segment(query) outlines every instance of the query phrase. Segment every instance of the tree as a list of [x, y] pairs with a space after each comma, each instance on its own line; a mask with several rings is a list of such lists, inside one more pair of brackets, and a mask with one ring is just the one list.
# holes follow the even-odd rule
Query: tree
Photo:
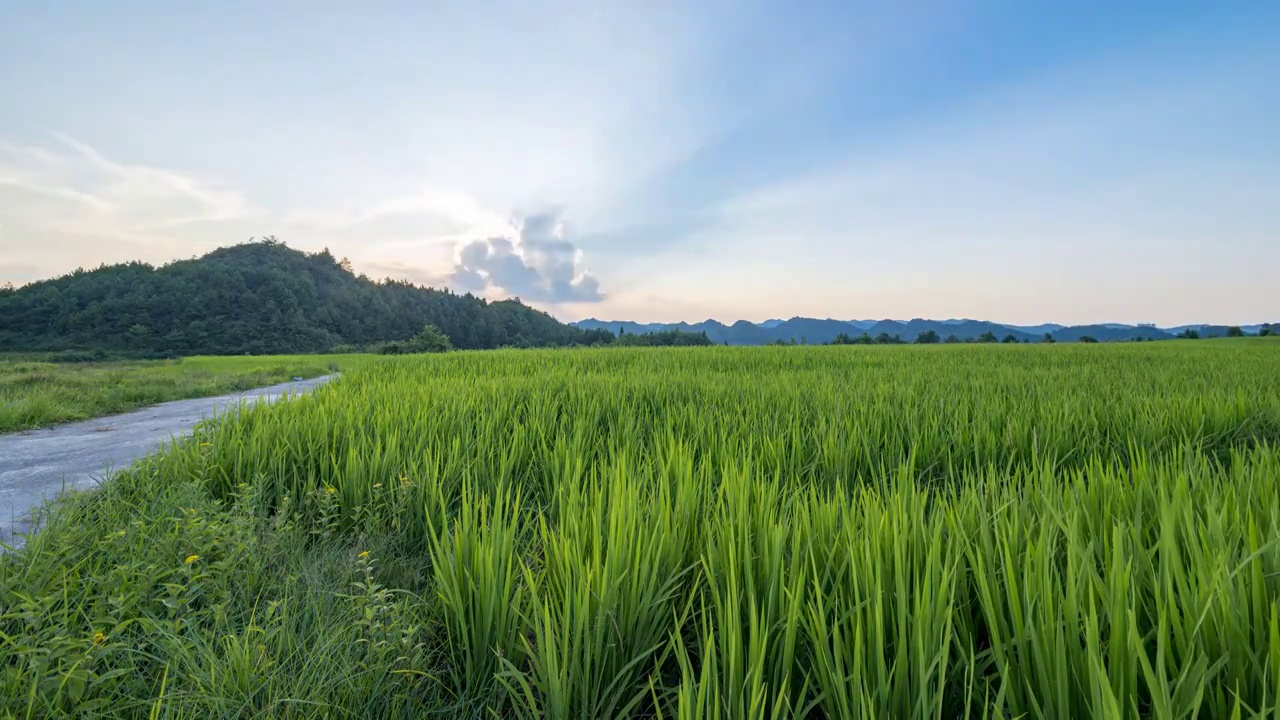
[[873, 339], [865, 332], [855, 337], [851, 336], [844, 332], [840, 332], [831, 342], [832, 345], [839, 345], [872, 344]]
[[1005, 344], [1016, 344], [1018, 341], [1017, 337], [1012, 334], [1008, 334], [1000, 341]]
[[1188, 328], [1175, 337], [1182, 339], [1196, 340], [1200, 339], [1200, 333], [1195, 328]]
[[1274, 326], [1265, 326], [1260, 329], [1259, 336], [1262, 337], [1267, 337], [1276, 335], [1276, 331]]
[[930, 329], [923, 332], [918, 335], [915, 342], [918, 344], [935, 344], [939, 342], [939, 336], [937, 332], [931, 329]]
[[393, 355], [406, 354], [432, 353], [447, 352], [453, 348], [449, 340], [435, 325], [427, 324], [411, 340], [384, 343], [379, 348], [380, 353]]
[[962, 342], [960, 338], [954, 334], [951, 334], [946, 338], [945, 343], [950, 344], [956, 344]]
[[1053, 337], [1051, 333], [1047, 332], [1043, 335], [1042, 343], [1054, 343], [1057, 341]]
[[978, 336], [977, 342], [982, 343], [997, 343], [998, 341], [997, 337], [991, 331], [987, 331]]
[[1237, 326], [1232, 326], [1227, 328], [1226, 333], [1226, 337], [1243, 337], [1244, 333], [1241, 327]]
[[1080, 337], [1079, 342], [1082, 343], [1098, 343], [1097, 339], [1096, 339], [1091, 336], [1085, 335]]
[[435, 325], [428, 323], [410, 340], [411, 345], [419, 352], [435, 353], [440, 352], [446, 352], [452, 350], [452, 345], [448, 337]]

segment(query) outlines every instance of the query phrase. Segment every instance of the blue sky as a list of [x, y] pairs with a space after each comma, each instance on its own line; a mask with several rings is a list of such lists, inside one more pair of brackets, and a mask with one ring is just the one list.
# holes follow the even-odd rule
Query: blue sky
[[516, 295], [567, 320], [589, 316], [652, 321], [814, 316], [847, 318], [976, 317], [1006, 322], [1259, 322], [1280, 320], [1280, 6], [1273, 3], [1085, 2], [646, 2], [328, 3], [9, 2], [0, 18], [0, 281], [23, 282], [97, 264], [137, 259], [160, 263], [265, 234], [304, 250], [328, 248], [371, 276], [393, 276], [498, 297]]

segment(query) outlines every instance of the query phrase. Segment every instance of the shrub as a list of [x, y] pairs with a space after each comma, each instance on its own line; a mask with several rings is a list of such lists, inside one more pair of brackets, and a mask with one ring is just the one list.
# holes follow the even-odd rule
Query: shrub
[[446, 352], [452, 350], [452, 346], [447, 336], [434, 325], [428, 324], [417, 335], [406, 341], [395, 341], [383, 343], [377, 346], [377, 352], [381, 354], [393, 355]]

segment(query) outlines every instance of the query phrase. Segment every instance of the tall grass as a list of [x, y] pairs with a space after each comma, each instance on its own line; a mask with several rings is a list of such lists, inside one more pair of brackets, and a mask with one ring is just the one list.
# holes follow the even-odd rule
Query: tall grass
[[471, 353], [371, 364], [306, 398], [222, 419], [94, 494], [67, 500], [23, 552], [0, 560], [0, 694], [16, 716], [149, 712], [162, 716], [440, 716], [753, 718], [872, 717], [1280, 717], [1280, 346], [1253, 344], [1134, 346], [678, 349]]
[[161, 402], [229, 393], [288, 381], [294, 377], [312, 378], [332, 371], [340, 365], [352, 366], [368, 360], [359, 356], [283, 356], [253, 357], [198, 357], [179, 360], [72, 363], [36, 362], [0, 357], [0, 433], [42, 427], [118, 413]]

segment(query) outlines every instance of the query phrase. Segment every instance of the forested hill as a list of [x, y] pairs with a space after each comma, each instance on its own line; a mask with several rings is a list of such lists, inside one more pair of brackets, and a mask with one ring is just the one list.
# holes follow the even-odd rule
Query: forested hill
[[14, 289], [0, 290], [0, 351], [104, 350], [118, 352], [178, 354], [255, 354], [322, 352], [344, 344], [362, 345], [410, 338], [428, 323], [436, 324], [459, 349], [586, 344], [611, 341], [612, 333], [573, 328], [517, 301], [494, 302], [396, 281], [374, 281], [356, 274], [326, 251], [309, 255], [271, 240], [221, 248], [198, 259], [179, 261], [158, 268], [138, 262], [81, 271]]

